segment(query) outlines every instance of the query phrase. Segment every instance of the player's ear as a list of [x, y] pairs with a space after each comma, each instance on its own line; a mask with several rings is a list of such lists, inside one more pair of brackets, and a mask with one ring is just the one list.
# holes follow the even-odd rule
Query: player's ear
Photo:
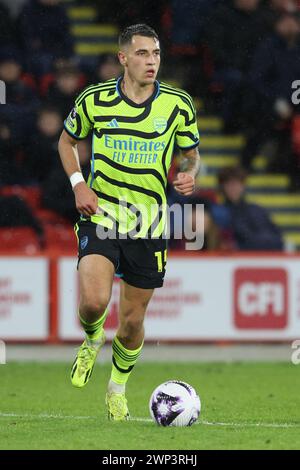
[[118, 57], [120, 62], [122, 66], [126, 66], [127, 62], [126, 54], [122, 51], [119, 51], [118, 53]]

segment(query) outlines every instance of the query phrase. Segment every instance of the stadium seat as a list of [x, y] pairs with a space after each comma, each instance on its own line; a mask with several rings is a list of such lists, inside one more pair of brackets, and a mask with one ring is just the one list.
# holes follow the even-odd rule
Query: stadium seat
[[31, 255], [35, 254], [40, 250], [39, 245], [37, 237], [34, 231], [30, 228], [0, 228], [0, 251], [4, 254], [10, 254], [13, 252], [17, 252], [21, 254]]
[[27, 186], [13, 185], [11, 186], [5, 186], [0, 189], [0, 195], [7, 196], [18, 196], [24, 200], [33, 210], [35, 210], [40, 207], [41, 195], [41, 191], [40, 187], [36, 186]]
[[70, 222], [68, 220], [61, 216], [56, 213], [56, 212], [49, 209], [40, 208], [35, 211], [35, 213], [36, 217], [44, 224], [48, 224], [57, 225], [55, 224], [70, 226]]
[[77, 247], [77, 242], [75, 234], [72, 226], [67, 225], [69, 226], [58, 224], [55, 225], [49, 224], [44, 225], [46, 245], [47, 249], [58, 249], [62, 251], [60, 252], [76, 253]]

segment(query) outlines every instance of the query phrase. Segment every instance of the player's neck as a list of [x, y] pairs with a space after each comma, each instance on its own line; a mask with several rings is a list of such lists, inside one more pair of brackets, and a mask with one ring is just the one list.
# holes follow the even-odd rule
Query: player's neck
[[140, 104], [147, 100], [153, 93], [155, 88], [155, 84], [152, 84], [141, 86], [138, 82], [133, 80], [127, 75], [125, 75], [122, 80], [121, 83], [122, 92], [132, 101], [138, 104]]

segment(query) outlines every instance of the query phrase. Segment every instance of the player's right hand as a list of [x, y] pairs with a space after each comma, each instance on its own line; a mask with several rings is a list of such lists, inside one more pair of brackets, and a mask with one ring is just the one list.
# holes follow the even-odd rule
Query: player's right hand
[[97, 196], [94, 191], [87, 186], [85, 182], [81, 182], [76, 184], [73, 190], [75, 197], [76, 207], [79, 213], [85, 216], [91, 216], [95, 214], [97, 210], [98, 206], [98, 200]]

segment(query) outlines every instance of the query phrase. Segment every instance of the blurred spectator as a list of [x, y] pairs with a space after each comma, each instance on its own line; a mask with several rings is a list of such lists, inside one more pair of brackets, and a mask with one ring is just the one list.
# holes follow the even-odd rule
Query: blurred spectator
[[[220, 232], [211, 215], [211, 206], [216, 199], [200, 192], [196, 192], [191, 196], [187, 197], [178, 194], [173, 187], [172, 181], [179, 170], [179, 166], [174, 163], [168, 176], [167, 197], [167, 203], [170, 208], [176, 204], [182, 207], [182, 211], [178, 217], [178, 211], [171, 212], [169, 223], [170, 239], [167, 245], [174, 250], [185, 250], [186, 244], [194, 241], [185, 236], [192, 231], [197, 234], [197, 239], [204, 237], [204, 246], [200, 249], [208, 251], [222, 249], [221, 244]], [[184, 211], [184, 204], [191, 204], [191, 210]], [[177, 233], [182, 234], [181, 239], [176, 239], [174, 235]], [[199, 209], [199, 205], [204, 205], [204, 213]]]
[[223, 92], [222, 115], [227, 133], [239, 130], [243, 123], [241, 120], [242, 116], [241, 104], [244, 93], [247, 86], [247, 74], [255, 49], [266, 33], [264, 23], [261, 18], [259, 6], [260, 0], [234, 0], [220, 4], [210, 18], [206, 26], [206, 40], [212, 52], [214, 70], [212, 81], [220, 84], [223, 88]]
[[17, 196], [4, 196], [0, 195], [0, 228], [13, 227], [28, 227], [32, 228], [35, 232], [37, 236], [40, 248], [44, 248], [45, 244], [44, 235], [44, 231], [42, 226], [38, 220], [34, 215], [31, 209], [24, 200]]
[[96, 83], [103, 82], [110, 79], [119, 77], [122, 73], [122, 68], [118, 59], [115, 54], [102, 54], [98, 59], [97, 65], [91, 78], [91, 83]]
[[[79, 214], [76, 208], [74, 196], [71, 185], [65, 173], [61, 164], [59, 164], [54, 166], [52, 170], [47, 173], [46, 178], [43, 184], [42, 189], [43, 193], [42, 198], [43, 206], [54, 211], [58, 214], [64, 217], [74, 224], [79, 218]], [[90, 171], [91, 146], [88, 140], [79, 141], [77, 145], [81, 167], [82, 172], [87, 182]], [[58, 154], [56, 158], [58, 159]]]
[[33, 121], [32, 118], [33, 113], [38, 105], [38, 98], [33, 88], [28, 84], [24, 78], [23, 67], [20, 53], [15, 47], [5, 47], [0, 50], [0, 80], [4, 81], [6, 86], [6, 106], [0, 106], [0, 117], [7, 120], [7, 122], [13, 124], [14, 132], [14, 137], [20, 139], [25, 135], [28, 135], [31, 131]]
[[197, 46], [199, 42], [203, 42], [203, 35], [206, 23], [213, 10], [221, 0], [187, 0], [183, 2], [182, 0], [171, 0], [170, 4], [171, 8], [172, 27], [171, 30], [171, 42], [173, 46], [180, 46], [184, 47], [191, 46]]
[[281, 14], [287, 12], [293, 13], [297, 12], [298, 9], [299, 11], [299, 1], [297, 0], [269, 0], [268, 3], [269, 8], [277, 13]]
[[57, 108], [63, 116], [67, 115], [74, 105], [74, 96], [80, 92], [85, 84], [85, 78], [81, 73], [79, 69], [73, 66], [66, 66], [58, 69], [55, 74], [55, 78], [53, 83], [49, 87], [47, 95], [47, 101], [51, 102], [51, 104]]
[[9, 11], [6, 6], [0, 3], [0, 47], [7, 45], [11, 45], [15, 43], [16, 43], [16, 28], [14, 22], [10, 16]]
[[164, 27], [168, 32], [168, 50], [171, 55], [172, 59], [169, 63], [170, 70], [174, 70], [174, 61], [176, 64], [176, 74], [179, 80], [182, 81], [182, 87], [195, 96], [205, 97], [207, 86], [207, 82], [206, 61], [204, 45], [204, 34], [208, 18], [220, 2], [222, 0], [187, 0], [183, 2], [180, 0], [171, 0], [169, 8], [169, 28]]
[[261, 14], [265, 23], [266, 28], [268, 33], [272, 33], [274, 28], [274, 24], [279, 16], [285, 13], [295, 13], [299, 10], [299, 6], [297, 4], [297, 0], [267, 0], [261, 9]]
[[39, 110], [36, 123], [36, 130], [32, 132], [26, 143], [25, 152], [26, 156], [24, 165], [28, 174], [28, 178], [31, 178], [33, 183], [42, 183], [47, 177], [49, 173], [58, 163], [57, 151], [58, 147], [58, 141], [63, 122], [59, 111], [54, 107], [46, 105]]
[[16, 17], [20, 12], [24, 5], [28, 0], [0, 0], [1, 3], [6, 5], [6, 6], [9, 10], [10, 14], [12, 17]]
[[254, 204], [247, 203], [244, 197], [246, 186], [246, 174], [243, 169], [236, 167], [227, 167], [222, 170], [219, 175], [219, 183], [221, 192], [225, 203], [212, 206], [212, 214], [215, 222], [229, 242], [231, 237], [232, 245], [232, 249], [247, 250], [245, 251], [258, 250], [274, 251], [283, 249], [283, 244], [281, 234], [278, 228], [272, 223], [266, 210], [259, 206]]
[[[189, 210], [185, 209], [183, 213], [183, 220], [178, 220], [174, 221], [174, 230], [178, 224], [182, 227], [179, 233], [182, 233], [182, 239], [176, 239], [172, 233], [168, 245], [171, 250], [183, 250], [187, 249], [186, 244], [194, 245], [195, 250], [210, 251], [219, 250], [221, 247], [221, 241], [220, 232], [211, 215], [211, 204], [209, 200], [196, 195], [195, 196], [186, 198], [181, 207], [184, 208], [185, 204], [190, 205]], [[204, 243], [202, 248], [196, 248], [202, 239]], [[201, 206], [202, 204], [204, 207], [204, 211]]]
[[0, 120], [0, 187], [4, 185], [22, 183], [22, 172], [18, 165], [16, 160], [18, 147], [16, 144], [11, 128], [5, 120]]
[[248, 141], [242, 155], [242, 162], [245, 169], [250, 167], [252, 158], [256, 155], [260, 146], [268, 139], [272, 139], [277, 142], [278, 148], [272, 170], [289, 172], [291, 176], [295, 175], [295, 161], [291, 154], [291, 121], [297, 109], [293, 105], [291, 99], [293, 81], [300, 78], [300, 27], [298, 18], [286, 12], [278, 18], [275, 24], [275, 30], [273, 35], [265, 40], [256, 51], [250, 73], [250, 81], [254, 96], [252, 96], [252, 110], [248, 112]]
[[30, 68], [35, 74], [39, 76], [50, 71], [54, 62], [58, 59], [72, 56], [73, 52], [73, 44], [69, 30], [69, 21], [65, 11], [64, 7], [60, 5], [61, 0], [29, 0], [22, 10], [18, 20], [22, 43], [24, 47], [29, 62]]
[[67, 73], [73, 73], [80, 74], [80, 87], [83, 88], [87, 81], [85, 73], [78, 69], [76, 61], [72, 58], [61, 58], [54, 62], [52, 70], [40, 77], [38, 81], [39, 87], [39, 92], [42, 98], [46, 98], [50, 88], [54, 85], [60, 73], [66, 72]]
[[142, 23], [146, 23], [155, 28], [158, 33], [160, 33], [161, 18], [166, 4], [168, 3], [168, 0], [145, 0], [141, 2], [134, 0], [114, 0], [112, 9], [112, 2], [109, 0], [91, 0], [98, 10], [98, 21], [102, 23], [106, 22], [116, 24], [122, 29], [131, 24]]

